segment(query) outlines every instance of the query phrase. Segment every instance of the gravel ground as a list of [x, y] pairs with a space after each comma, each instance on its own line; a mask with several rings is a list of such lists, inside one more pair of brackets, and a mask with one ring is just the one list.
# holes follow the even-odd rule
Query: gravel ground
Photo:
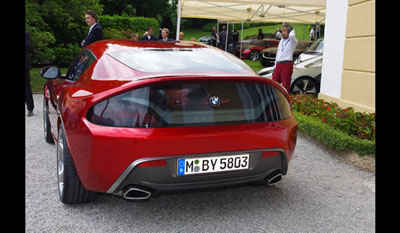
[[101, 195], [92, 203], [80, 205], [63, 205], [58, 198], [56, 171], [56, 152], [55, 145], [46, 143], [43, 136], [42, 103], [42, 95], [34, 94], [35, 107], [34, 116], [26, 118], [26, 191], [25, 196], [26, 232], [33, 232], [163, 232], [375, 232], [375, 173], [361, 170], [341, 160], [331, 151], [326, 150], [299, 133], [296, 149], [287, 174], [281, 182], [272, 187], [251, 185], [244, 185], [218, 189], [162, 194], [144, 202], [128, 202], [121, 198], [108, 195]]

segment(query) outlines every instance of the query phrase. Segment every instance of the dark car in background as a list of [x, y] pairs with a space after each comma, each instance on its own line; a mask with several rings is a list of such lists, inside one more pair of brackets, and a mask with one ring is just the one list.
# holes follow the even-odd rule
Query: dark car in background
[[[277, 52], [277, 48], [269, 48], [262, 50], [260, 53], [260, 64], [265, 67], [274, 66]], [[293, 60], [296, 60], [299, 56], [302, 53], [306, 51], [309, 46], [313, 43], [313, 41], [309, 41], [301, 40], [303, 41], [299, 41], [293, 54]]]
[[249, 59], [254, 60], [258, 60], [260, 56], [260, 52], [265, 49], [270, 48], [274, 48], [278, 47], [279, 43], [279, 40], [273, 39], [261, 39], [263, 40], [258, 40], [250, 44], [244, 45], [242, 45], [242, 50], [241, 57], [240, 56], [240, 45], [238, 45], [236, 51], [235, 50], [235, 55], [241, 58], [249, 58]]
[[[246, 36], [242, 42], [242, 44], [249, 44], [253, 43], [257, 41], [257, 38], [258, 34], [254, 34], [256, 35]], [[272, 33], [264, 33], [264, 39], [274, 39], [274, 34]]]
[[[253, 43], [257, 41], [257, 34], [249, 36], [247, 36], [245, 37], [243, 41], [240, 41], [240, 36], [239, 39], [239, 44], [242, 43], [243, 45]], [[211, 45], [211, 36], [204, 36], [200, 38], [199, 37], [199, 42], [206, 44]], [[264, 33], [264, 39], [272, 39], [274, 38], [274, 34], [272, 33]], [[229, 42], [228, 42], [231, 47], [231, 43], [232, 44], [230, 39], [229, 37]], [[231, 34], [230, 35], [231, 37]]]

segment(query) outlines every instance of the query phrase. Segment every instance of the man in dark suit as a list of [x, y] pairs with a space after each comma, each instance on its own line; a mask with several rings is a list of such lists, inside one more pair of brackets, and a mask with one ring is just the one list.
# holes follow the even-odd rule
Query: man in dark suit
[[149, 27], [147, 33], [147, 35], [143, 36], [141, 39], [141, 41], [157, 41], [157, 39], [154, 35], [153, 37], [153, 33], [154, 31], [152, 27]]
[[163, 28], [161, 32], [162, 37], [163, 38], [158, 41], [161, 41], [166, 42], [171, 41], [175, 41], [172, 39], [168, 38], [169, 34], [169, 29], [167, 28]]
[[88, 34], [85, 39], [81, 42], [81, 46], [82, 48], [96, 41], [104, 39], [103, 38], [103, 31], [101, 27], [97, 22], [98, 22], [98, 17], [96, 12], [92, 10], [87, 10], [85, 14], [85, 18], [86, 22], [90, 27]]
[[30, 75], [29, 70], [32, 68], [30, 59], [29, 55], [29, 51], [31, 47], [31, 40], [28, 32], [26, 30], [25, 33], [25, 91], [25, 100], [27, 107], [28, 112], [27, 117], [33, 116], [34, 103], [33, 98], [30, 81]]

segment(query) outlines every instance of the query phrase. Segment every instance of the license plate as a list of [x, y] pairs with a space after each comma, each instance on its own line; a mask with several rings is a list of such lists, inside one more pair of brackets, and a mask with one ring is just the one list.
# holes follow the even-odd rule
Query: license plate
[[227, 171], [249, 169], [249, 154], [242, 154], [240, 155], [233, 155], [213, 157], [191, 158], [190, 159], [186, 158], [178, 159], [178, 163], [177, 174], [180, 176], [184, 175], [199, 174], [218, 172], [223, 172]]

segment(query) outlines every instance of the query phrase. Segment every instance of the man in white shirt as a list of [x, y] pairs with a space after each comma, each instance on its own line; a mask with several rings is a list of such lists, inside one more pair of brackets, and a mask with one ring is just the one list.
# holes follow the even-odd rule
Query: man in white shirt
[[275, 33], [275, 37], [273, 38], [280, 40], [282, 39], [282, 35], [279, 29], [280, 28], [277, 28]]
[[315, 29], [314, 31], [315, 27], [314, 25], [310, 31], [310, 40], [313, 41], [315, 40]]
[[299, 41], [296, 38], [295, 30], [293, 30], [291, 26], [287, 24], [282, 27], [282, 38], [279, 43], [275, 63], [275, 67], [272, 79], [280, 83], [284, 86], [288, 93], [290, 93], [291, 78], [293, 71], [293, 53]]

